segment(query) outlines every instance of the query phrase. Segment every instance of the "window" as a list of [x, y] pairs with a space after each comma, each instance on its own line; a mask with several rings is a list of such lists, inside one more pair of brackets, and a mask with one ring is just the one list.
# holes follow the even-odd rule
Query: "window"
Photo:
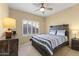
[[23, 35], [32, 34], [38, 34], [39, 32], [39, 22], [26, 20], [23, 20], [22, 25], [22, 31]]

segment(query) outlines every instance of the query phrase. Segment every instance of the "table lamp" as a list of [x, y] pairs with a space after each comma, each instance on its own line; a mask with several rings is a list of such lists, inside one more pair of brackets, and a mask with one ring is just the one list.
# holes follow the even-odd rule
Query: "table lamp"
[[78, 30], [73, 30], [72, 33], [74, 36], [74, 38], [77, 38]]
[[16, 28], [16, 20], [12, 18], [4, 18], [3, 21], [3, 26], [6, 30], [5, 35], [6, 33], [6, 38], [11, 38], [12, 34], [12, 29]]

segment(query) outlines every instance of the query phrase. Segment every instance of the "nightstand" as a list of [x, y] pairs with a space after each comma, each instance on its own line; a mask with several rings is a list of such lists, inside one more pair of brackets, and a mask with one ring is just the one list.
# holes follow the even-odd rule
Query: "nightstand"
[[73, 38], [71, 42], [71, 48], [75, 50], [78, 50], [79, 52], [79, 38]]

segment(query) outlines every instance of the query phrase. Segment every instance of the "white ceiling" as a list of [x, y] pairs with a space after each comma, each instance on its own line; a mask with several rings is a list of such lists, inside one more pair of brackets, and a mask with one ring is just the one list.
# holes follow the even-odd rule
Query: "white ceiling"
[[33, 4], [35, 3], [8, 3], [9, 7], [15, 9], [20, 10], [26, 12], [32, 13], [32, 14], [40, 16], [45, 16], [43, 17], [49, 16], [53, 14], [57, 13], [61, 11], [71, 7], [75, 5], [77, 4], [75, 3], [48, 3], [48, 7], [50, 7], [54, 9], [51, 11], [47, 11], [45, 12], [47, 13], [43, 14], [39, 11], [34, 11], [40, 7]]

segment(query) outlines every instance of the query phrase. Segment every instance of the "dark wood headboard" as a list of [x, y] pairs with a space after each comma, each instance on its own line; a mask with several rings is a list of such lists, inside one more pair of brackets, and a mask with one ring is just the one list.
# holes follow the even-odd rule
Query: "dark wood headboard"
[[66, 30], [66, 33], [65, 34], [68, 38], [69, 40], [69, 24], [65, 24], [61, 25], [58, 25], [50, 26], [50, 30]]

